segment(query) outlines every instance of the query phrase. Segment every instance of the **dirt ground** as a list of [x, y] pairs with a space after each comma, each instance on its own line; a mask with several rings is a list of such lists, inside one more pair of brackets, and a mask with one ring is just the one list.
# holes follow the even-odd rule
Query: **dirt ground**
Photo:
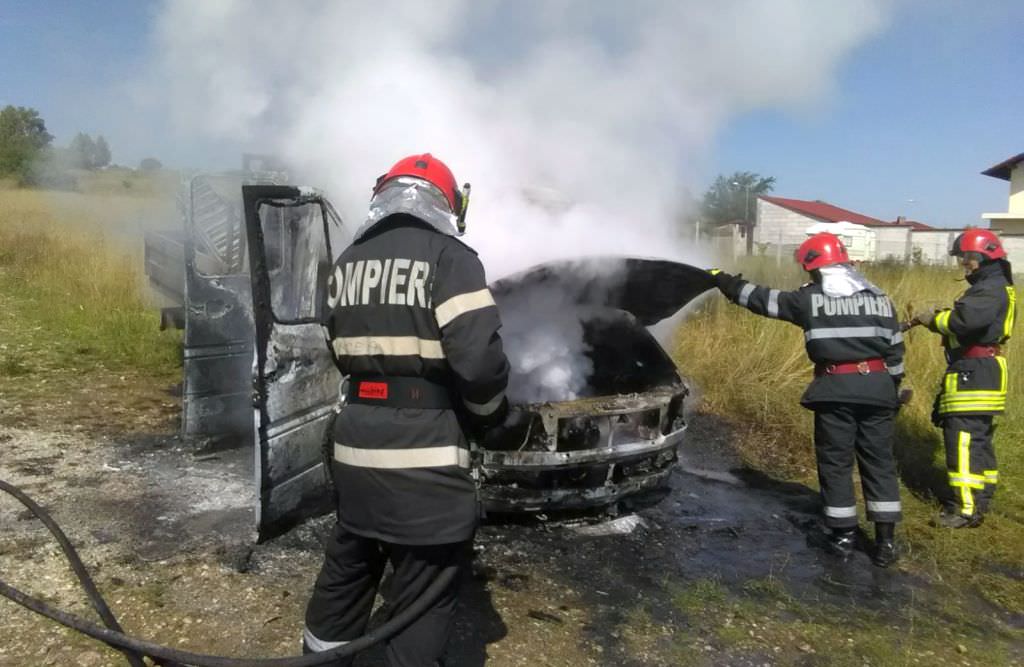
[[[862, 551], [844, 566], [821, 553], [816, 494], [805, 486], [777, 481], [738, 468], [730, 452], [730, 429], [712, 416], [695, 415], [670, 492], [659, 504], [626, 516], [633, 532], [603, 536], [585, 533], [619, 524], [528, 522], [484, 525], [479, 534], [472, 573], [466, 578], [447, 666], [708, 665], [1021, 664], [1024, 614], [975, 603], [968, 618], [944, 604], [944, 586], [899, 568], [880, 571]], [[19, 486], [50, 511], [74, 543], [128, 633], [198, 652], [250, 657], [298, 654], [303, 610], [318, 568], [331, 517], [314, 520], [266, 544], [253, 543], [252, 453], [242, 450], [198, 455], [174, 436], [175, 401], [171, 395], [125, 378], [142, 407], [130, 414], [113, 415], [85, 389], [66, 406], [20, 407], [0, 400], [0, 478]], [[37, 521], [11, 498], [0, 498], [0, 579], [69, 611], [94, 618], [55, 544]], [[0, 598], [0, 665], [125, 665], [119, 655]], [[359, 657], [358, 667], [384, 664], [378, 648]]]

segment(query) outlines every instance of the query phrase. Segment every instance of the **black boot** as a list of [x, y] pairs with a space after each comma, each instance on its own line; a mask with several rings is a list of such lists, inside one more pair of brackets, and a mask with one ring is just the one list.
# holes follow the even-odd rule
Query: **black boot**
[[872, 558], [873, 563], [879, 567], [886, 568], [895, 563], [898, 559], [898, 550], [894, 535], [895, 524], [891, 522], [877, 522], [875, 525], [875, 548]]
[[828, 538], [827, 547], [828, 552], [845, 560], [853, 553], [856, 540], [856, 527], [833, 528]]

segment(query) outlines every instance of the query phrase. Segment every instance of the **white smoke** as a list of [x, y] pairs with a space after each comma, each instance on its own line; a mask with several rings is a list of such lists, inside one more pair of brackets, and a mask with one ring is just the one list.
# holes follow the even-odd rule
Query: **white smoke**
[[[805, 109], [828, 99], [838, 64], [856, 47], [883, 28], [887, 5], [881, 1], [757, 0], [637, 0], [628, 3], [585, 0], [463, 0], [346, 2], [307, 0], [301, 3], [183, 0], [162, 5], [153, 37], [153, 59], [139, 93], [166, 110], [179, 137], [280, 155], [301, 170], [307, 183], [326, 189], [353, 230], [362, 223], [374, 178], [402, 156], [428, 150], [448, 163], [460, 180], [473, 183], [466, 241], [478, 250], [492, 279], [549, 259], [592, 255], [645, 255], [703, 264], [711, 260], [681, 241], [678, 227], [682, 192], [705, 159], [718, 130], [734, 116], [759, 108]], [[561, 336], [568, 348], [550, 347], [559, 334], [546, 326], [524, 338], [520, 362], [551, 368], [545, 377], [572, 395], [583, 344], [577, 321]], [[564, 205], [550, 206], [537, 192], [555, 192]], [[533, 354], [544, 347], [564, 364]]]
[[[301, 3], [195, 0], [166, 3], [159, 12], [154, 35], [154, 60], [146, 75], [147, 96], [168, 109], [182, 138], [233, 142], [245, 149], [280, 153], [304, 171], [305, 178], [329, 191], [346, 219], [356, 227], [364, 215], [374, 178], [400, 156], [429, 150], [451, 165], [458, 178], [474, 184], [467, 241], [479, 251], [493, 278], [550, 258], [590, 254], [626, 253], [700, 260], [676, 243], [679, 194], [724, 122], [742, 112], [763, 107], [797, 109], [818, 103], [830, 92], [836, 67], [852, 49], [882, 28], [882, 1], [753, 0], [711, 3], [700, 0], [651, 0], [623, 3], [582, 0], [513, 0], [481, 3], [468, 0], [345, 2], [307, 0]], [[522, 191], [539, 186], [555, 190], [575, 205], [557, 213], [531, 202]]]

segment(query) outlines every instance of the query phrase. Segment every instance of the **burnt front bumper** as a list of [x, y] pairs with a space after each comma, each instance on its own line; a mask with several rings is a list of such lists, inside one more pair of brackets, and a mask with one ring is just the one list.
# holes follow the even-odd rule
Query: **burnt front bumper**
[[682, 418], [682, 401], [687, 392], [685, 387], [676, 386], [638, 395], [613, 397], [527, 407], [531, 418], [521, 445], [500, 449], [477, 449], [475, 469], [480, 479], [483, 505], [487, 513], [529, 513], [606, 507], [629, 497], [655, 491], [664, 487], [677, 459], [677, 448], [682, 441], [686, 426]]

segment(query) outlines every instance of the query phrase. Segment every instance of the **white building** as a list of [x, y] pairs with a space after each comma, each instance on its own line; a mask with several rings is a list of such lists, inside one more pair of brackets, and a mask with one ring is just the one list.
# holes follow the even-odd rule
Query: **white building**
[[877, 238], [875, 233], [871, 228], [846, 221], [831, 223], [816, 223], [805, 229], [805, 234], [809, 236], [824, 232], [828, 232], [838, 236], [845, 246], [851, 260], [855, 262], [866, 261], [871, 261], [875, 258], [877, 250]]
[[758, 197], [754, 233], [755, 252], [779, 256], [790, 255], [806, 237], [806, 230], [813, 225], [819, 225], [816, 229], [828, 230], [829, 224], [850, 223], [869, 229], [873, 234], [873, 249], [864, 255], [865, 261], [919, 261], [929, 263], [948, 263], [949, 242], [960, 230], [940, 230], [921, 223], [900, 218], [892, 223], [822, 201], [802, 200], [762, 195]]

